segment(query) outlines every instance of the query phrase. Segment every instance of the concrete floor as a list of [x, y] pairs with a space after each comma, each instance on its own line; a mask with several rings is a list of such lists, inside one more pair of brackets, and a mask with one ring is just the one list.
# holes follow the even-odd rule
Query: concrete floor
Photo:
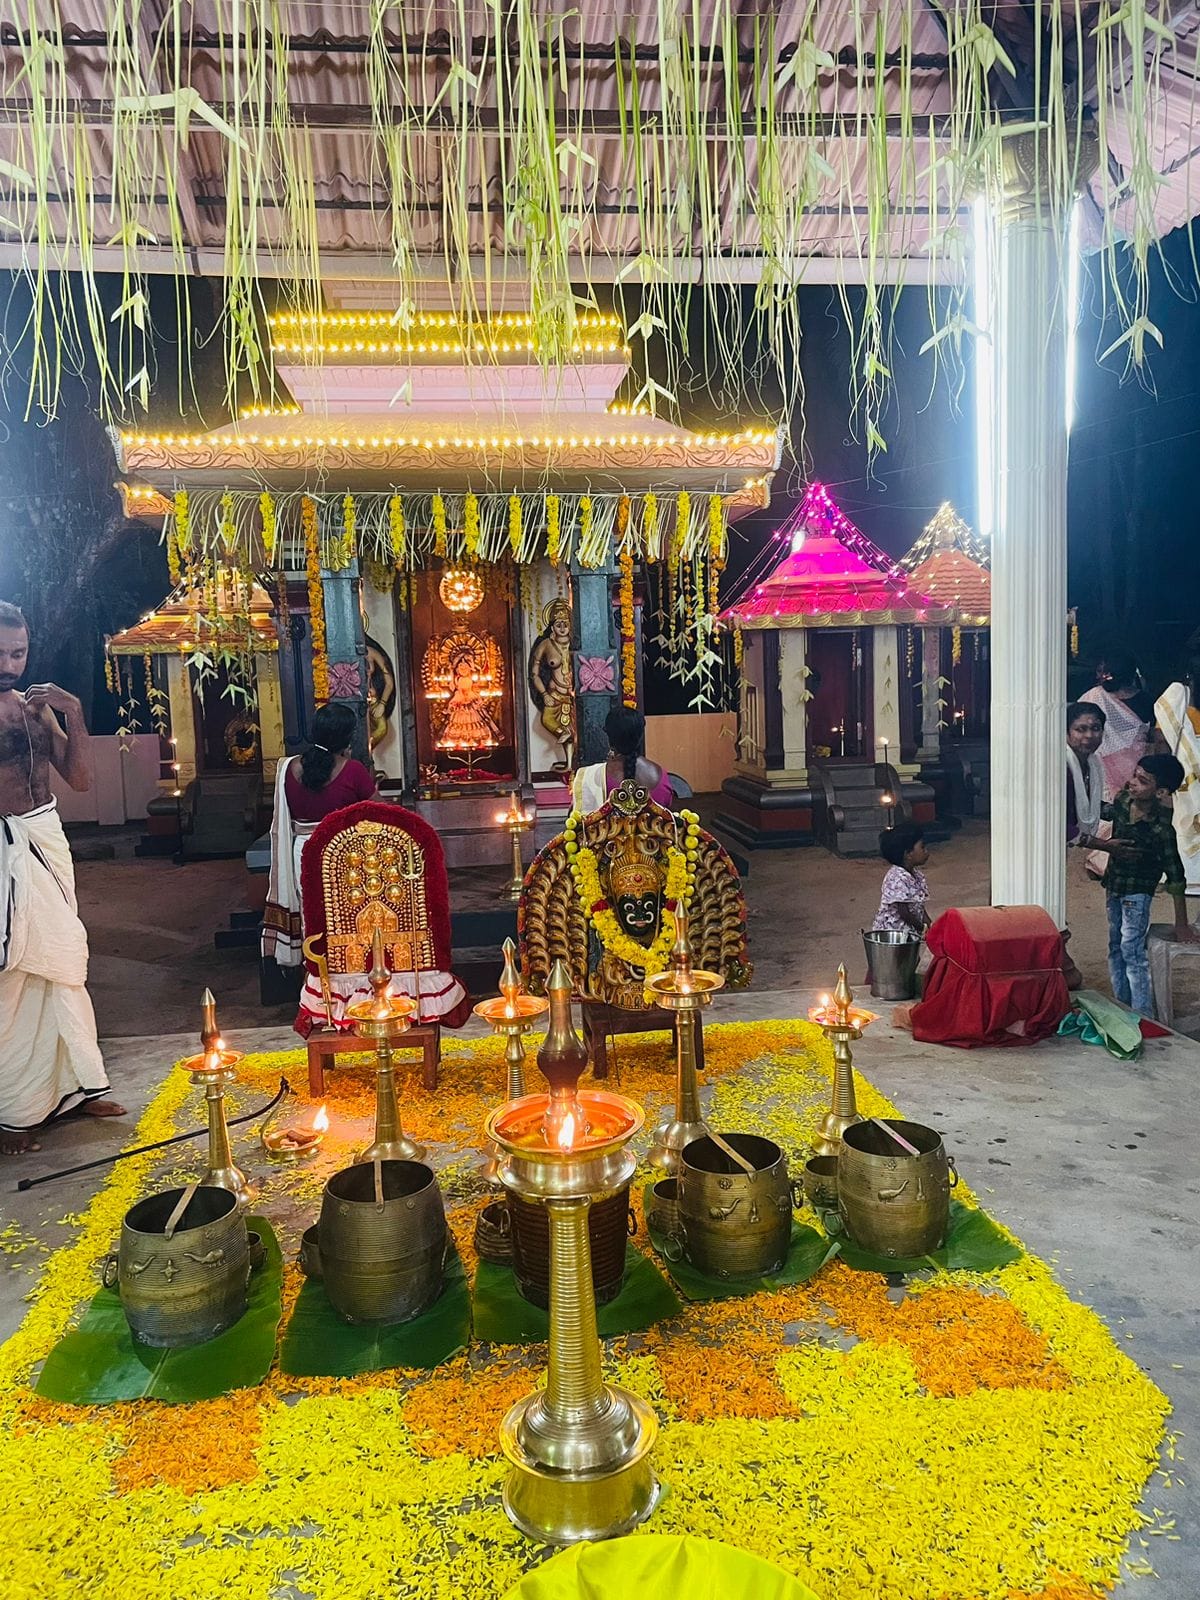
[[[960, 1051], [918, 1044], [880, 1019], [858, 1049], [860, 1068], [910, 1115], [942, 1129], [962, 1171], [989, 1208], [1057, 1267], [1072, 1294], [1094, 1306], [1174, 1403], [1184, 1459], [1200, 1434], [1200, 1394], [1195, 1251], [1200, 1245], [1200, 1182], [1194, 1154], [1200, 1143], [1200, 1046], [1178, 1037], [1147, 1044], [1142, 1061], [1126, 1065], [1078, 1042], [1055, 1040], [1031, 1049]], [[5, 1163], [0, 1173], [0, 1224], [15, 1222], [26, 1247], [0, 1254], [0, 1337], [20, 1323], [24, 1295], [46, 1252], [69, 1240], [75, 1215], [105, 1179], [103, 1170], [17, 1195], [14, 1178], [118, 1150], [171, 1063], [194, 1046], [199, 992], [209, 983], [219, 996], [224, 1029], [242, 1049], [293, 1048], [290, 1010], [260, 1008], [254, 950], [215, 951], [212, 935], [245, 900], [246, 876], [239, 861], [175, 866], [170, 861], [133, 859], [131, 835], [118, 835], [116, 858], [79, 863], [80, 903], [91, 937], [91, 987], [115, 1091], [130, 1109], [130, 1121], [70, 1121], [46, 1136], [44, 1154]], [[801, 1016], [819, 988], [829, 988], [839, 960], [845, 959], [855, 980], [861, 971], [858, 931], [873, 914], [883, 867], [876, 862], [841, 861], [817, 849], [757, 854], [747, 886], [755, 986], [747, 994], [719, 997], [711, 1020]], [[1150, 1592], [1159, 1600], [1193, 1600], [1200, 1591], [1200, 1487], [1184, 1465], [1186, 1487], [1167, 1490], [1155, 1478], [1147, 1502], [1176, 1516], [1180, 1542], [1152, 1539], [1149, 1554], [1163, 1580]], [[929, 871], [933, 909], [987, 900], [987, 826], [970, 824], [934, 852]], [[1072, 949], [1090, 985], [1106, 989], [1101, 891], [1079, 878], [1071, 886]], [[476, 872], [469, 887], [476, 896], [487, 887]]]

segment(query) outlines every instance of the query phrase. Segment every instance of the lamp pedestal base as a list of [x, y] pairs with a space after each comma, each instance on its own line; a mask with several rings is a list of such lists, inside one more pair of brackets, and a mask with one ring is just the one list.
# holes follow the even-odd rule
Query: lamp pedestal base
[[592, 1469], [552, 1469], [530, 1453], [523, 1441], [535, 1419], [529, 1416], [543, 1398], [541, 1393], [525, 1397], [510, 1410], [501, 1427], [501, 1448], [511, 1467], [503, 1491], [504, 1510], [514, 1525], [532, 1539], [562, 1545], [625, 1535], [652, 1514], [662, 1492], [649, 1458], [659, 1429], [653, 1410], [637, 1396], [608, 1385], [613, 1411], [625, 1413], [620, 1454]]

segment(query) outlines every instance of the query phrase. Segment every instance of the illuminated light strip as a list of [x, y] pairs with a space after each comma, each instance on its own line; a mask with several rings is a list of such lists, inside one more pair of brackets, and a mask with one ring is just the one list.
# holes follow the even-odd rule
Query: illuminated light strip
[[[375, 355], [426, 354], [456, 355], [486, 349], [490, 354], [531, 353], [538, 349], [533, 341], [515, 342], [484, 338], [477, 341], [398, 340], [382, 342], [365, 340], [272, 340], [272, 353], [277, 355], [356, 354]], [[611, 341], [602, 342], [583, 340], [572, 345], [569, 354], [574, 356], [589, 353], [620, 353], [627, 356], [631, 353], [628, 346]]]
[[1081, 307], [1081, 252], [1082, 200], [1076, 200], [1071, 211], [1069, 224], [1066, 299], [1066, 319], [1065, 424], [1067, 435], [1071, 433], [1075, 417], [1076, 405], [1078, 327]]
[[347, 436], [329, 437], [261, 435], [255, 433], [178, 435], [121, 434], [122, 444], [136, 448], [213, 449], [220, 448], [291, 449], [310, 448], [405, 449], [452, 448], [457, 450], [578, 449], [653, 447], [657, 449], [774, 444], [778, 436], [771, 430], [742, 430], [737, 433], [678, 435], [555, 436], [463, 438], [459, 437]]
[[[313, 313], [271, 313], [266, 320], [271, 327], [394, 327], [399, 325], [397, 314], [383, 309], [363, 312], [325, 311]], [[405, 319], [410, 326], [464, 329], [493, 327], [521, 328], [535, 326], [532, 313], [504, 313], [489, 317], [465, 318], [449, 312], [439, 313], [418, 312]], [[576, 326], [594, 328], [619, 328], [622, 320], [613, 313], [581, 312], [574, 317]]]
[[980, 194], [973, 204], [973, 280], [974, 322], [978, 331], [975, 338], [975, 416], [977, 532], [980, 538], [990, 541], [995, 533], [997, 518], [994, 470], [996, 446], [996, 418], [994, 409], [995, 351], [993, 336], [992, 261], [987, 198]]

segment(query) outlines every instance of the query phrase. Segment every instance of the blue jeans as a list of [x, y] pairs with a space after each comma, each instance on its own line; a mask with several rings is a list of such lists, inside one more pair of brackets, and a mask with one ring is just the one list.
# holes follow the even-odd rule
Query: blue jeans
[[1108, 961], [1111, 984], [1115, 998], [1146, 1017], [1153, 1017], [1154, 1011], [1147, 948], [1153, 896], [1149, 894], [1116, 895], [1109, 892], [1107, 899], [1109, 936]]

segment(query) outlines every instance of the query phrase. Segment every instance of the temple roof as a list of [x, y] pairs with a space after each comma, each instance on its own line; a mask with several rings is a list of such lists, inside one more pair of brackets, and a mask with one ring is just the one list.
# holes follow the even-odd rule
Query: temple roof
[[[187, 588], [181, 584], [153, 611], [142, 617], [139, 622], [115, 634], [108, 643], [109, 654], [128, 655], [188, 653], [197, 648], [196, 619]], [[201, 607], [207, 621], [217, 614], [230, 631], [228, 639], [205, 636], [198, 645], [208, 655], [228, 644], [236, 648], [242, 645], [234, 577], [223, 569], [217, 574], [218, 604], [216, 611], [206, 605]], [[252, 582], [248, 620], [253, 652], [275, 651], [278, 647], [274, 610], [269, 596], [259, 583]]]
[[901, 562], [913, 586], [930, 597], [937, 604], [953, 608], [964, 625], [984, 626], [990, 619], [990, 573], [988, 569], [986, 546], [945, 501]]
[[954, 613], [921, 591], [898, 564], [845, 517], [819, 482], [810, 485], [800, 504], [775, 535], [786, 551], [770, 574], [750, 586], [745, 595], [723, 614], [723, 620], [745, 628], [842, 627], [869, 625], [941, 623], [954, 620]]

